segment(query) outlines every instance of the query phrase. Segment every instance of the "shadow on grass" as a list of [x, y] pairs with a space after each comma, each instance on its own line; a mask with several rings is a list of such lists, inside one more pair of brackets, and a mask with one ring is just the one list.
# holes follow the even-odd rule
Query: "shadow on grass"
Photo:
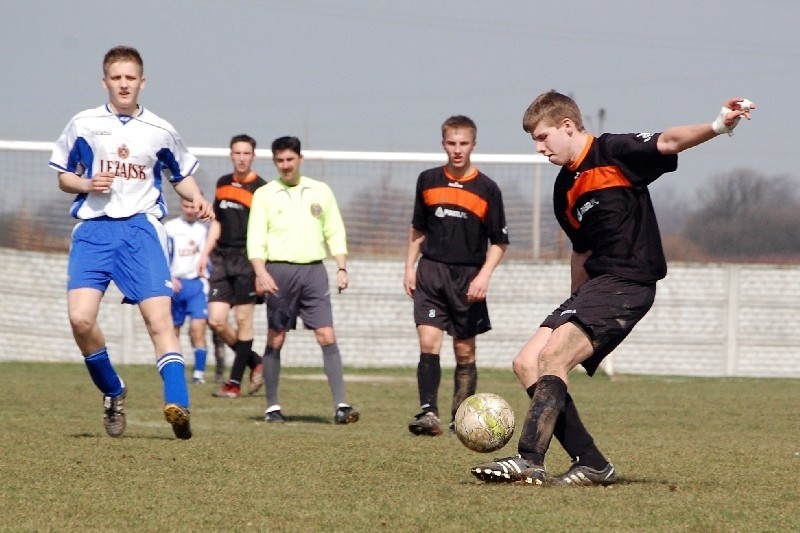
[[177, 440], [172, 436], [146, 435], [126, 434], [120, 437], [109, 437], [103, 434], [98, 433], [94, 434], [90, 433], [78, 433], [67, 435], [71, 438], [80, 439], [95, 439], [99, 440], [104, 439], [134, 439], [157, 440], [170, 440], [168, 441]]
[[[303, 423], [310, 424], [334, 424], [333, 418], [328, 418], [317, 415], [296, 415], [288, 416], [284, 415], [285, 419], [285, 423], [273, 423], [267, 424], [273, 426], [279, 426], [287, 424]], [[249, 419], [253, 421], [265, 422], [263, 416], [250, 416]]]

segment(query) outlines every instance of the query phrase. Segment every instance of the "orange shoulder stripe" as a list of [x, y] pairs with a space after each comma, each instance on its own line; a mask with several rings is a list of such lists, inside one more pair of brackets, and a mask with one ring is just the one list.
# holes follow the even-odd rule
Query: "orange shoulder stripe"
[[631, 183], [618, 167], [614, 166], [604, 166], [602, 167], [597, 167], [579, 174], [572, 188], [567, 192], [567, 216], [572, 226], [576, 229], [580, 227], [580, 222], [574, 217], [573, 212], [576, 203], [581, 196], [587, 193], [598, 190], [614, 187], [632, 187]]
[[253, 193], [249, 190], [231, 185], [224, 185], [216, 189], [215, 195], [217, 200], [228, 200], [237, 202], [250, 208], [252, 200]]

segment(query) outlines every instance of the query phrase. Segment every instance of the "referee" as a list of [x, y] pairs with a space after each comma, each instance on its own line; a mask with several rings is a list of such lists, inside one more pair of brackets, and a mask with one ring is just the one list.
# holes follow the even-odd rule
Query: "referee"
[[360, 413], [346, 402], [342, 362], [334, 331], [328, 277], [323, 261], [329, 251], [337, 263], [337, 285], [340, 292], [348, 287], [346, 264], [346, 232], [335, 197], [327, 184], [301, 175], [300, 170], [303, 159], [300, 140], [295, 137], [280, 137], [272, 143], [273, 160], [280, 177], [257, 190], [253, 197], [247, 231], [247, 252], [256, 274], [256, 292], [266, 297], [268, 330], [263, 366], [267, 405], [265, 422], [280, 423], [285, 421], [279, 400], [280, 353], [288, 330], [296, 328], [297, 318], [301, 318], [305, 327], [314, 331], [316, 339], [322, 350], [324, 368], [333, 398], [334, 422], [338, 424], [355, 423]]

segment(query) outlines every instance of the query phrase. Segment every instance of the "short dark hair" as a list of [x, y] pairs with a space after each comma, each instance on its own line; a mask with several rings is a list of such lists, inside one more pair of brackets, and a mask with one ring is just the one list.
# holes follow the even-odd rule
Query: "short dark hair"
[[443, 140], [448, 129], [472, 129], [474, 138], [477, 138], [477, 127], [474, 121], [470, 118], [464, 115], [454, 115], [445, 120], [441, 127]]
[[273, 156], [277, 154], [279, 151], [290, 150], [301, 156], [301, 141], [297, 137], [291, 136], [283, 136], [274, 140], [271, 146]]
[[253, 150], [257, 149], [256, 148], [256, 140], [252, 137], [246, 134], [240, 134], [232, 137], [230, 143], [229, 147], [232, 148], [235, 143], [241, 142], [245, 142], [250, 144]]
[[121, 61], [130, 61], [138, 64], [143, 72], [143, 61], [141, 56], [137, 49], [129, 46], [119, 45], [121, 46], [116, 46], [107, 51], [103, 60], [103, 71], [105, 75], [109, 66], [113, 63]]

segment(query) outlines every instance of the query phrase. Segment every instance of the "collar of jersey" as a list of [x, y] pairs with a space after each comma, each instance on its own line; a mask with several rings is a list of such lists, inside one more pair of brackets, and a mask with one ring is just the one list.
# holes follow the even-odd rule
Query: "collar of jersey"
[[578, 156], [567, 168], [571, 171], [576, 170], [581, 163], [582, 163], [589, 151], [595, 138], [593, 135], [589, 134], [585, 144], [582, 150]]
[[252, 171], [245, 178], [240, 180], [235, 177], [235, 175], [232, 176], [233, 181], [237, 183], [249, 183], [256, 179], [258, 177], [257, 176], [256, 172]]
[[131, 119], [140, 117], [144, 112], [144, 107], [138, 104], [137, 105], [138, 112], [136, 115], [132, 115], [117, 113], [111, 109], [111, 104], [106, 102], [106, 108], [108, 112], [118, 118], [123, 124], [127, 124]]
[[455, 176], [449, 172], [447, 166], [443, 166], [443, 172], [447, 178], [453, 181], [459, 182], [463, 182], [468, 181], [477, 177], [478, 173], [479, 172], [477, 168], [473, 168], [473, 171], [463, 177], [459, 177]]

